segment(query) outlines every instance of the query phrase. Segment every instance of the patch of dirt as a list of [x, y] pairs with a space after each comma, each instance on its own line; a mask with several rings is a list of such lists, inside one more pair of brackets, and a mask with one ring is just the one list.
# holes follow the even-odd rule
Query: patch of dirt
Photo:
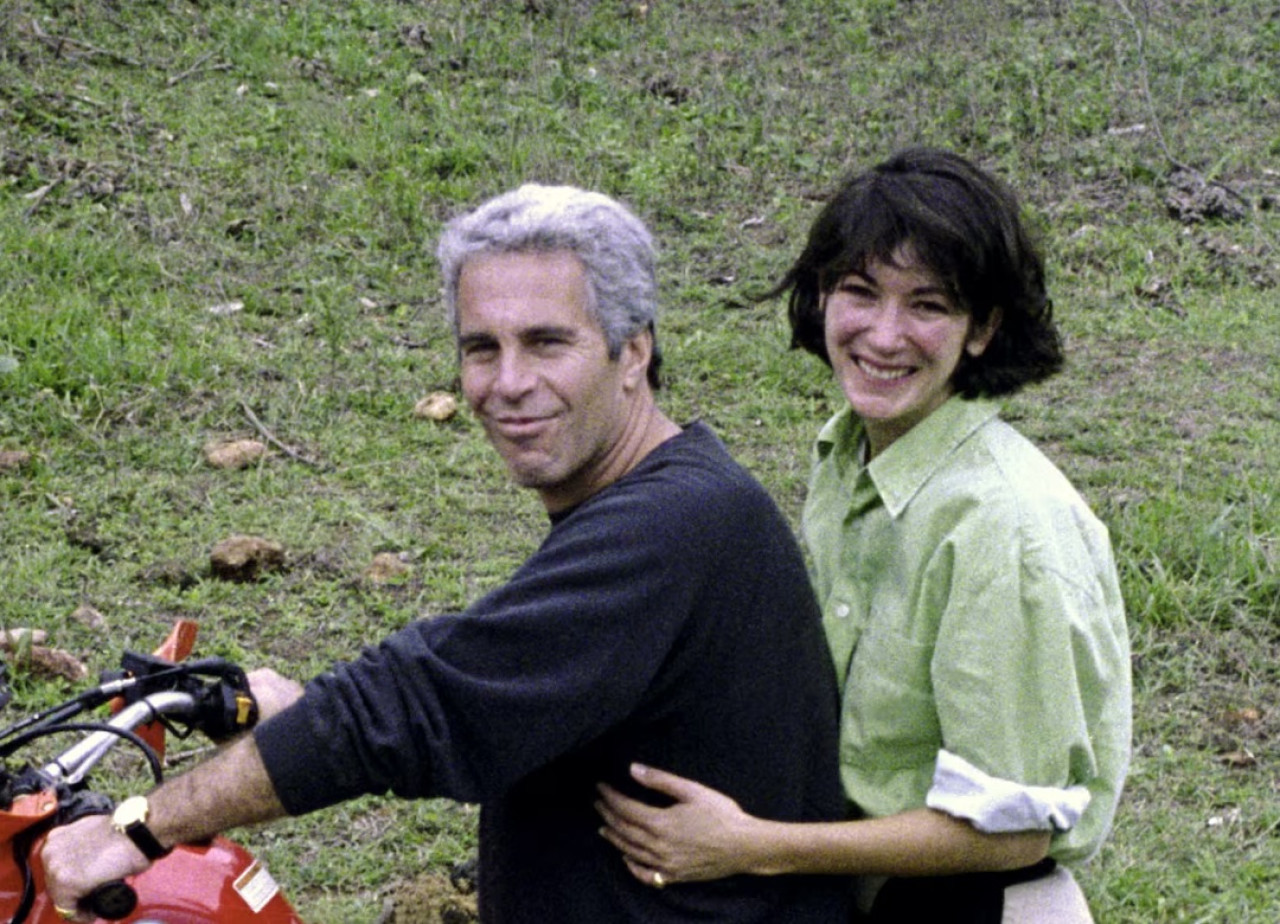
[[[1270, 774], [1280, 754], [1280, 710], [1275, 707], [1271, 692], [1280, 679], [1280, 638], [1256, 632], [1183, 627], [1155, 640], [1148, 651], [1135, 657], [1135, 677], [1147, 673], [1149, 657], [1163, 663], [1151, 675], [1157, 686], [1149, 693], [1144, 709], [1137, 710], [1138, 724], [1134, 742], [1138, 755], [1151, 756], [1164, 744], [1174, 740], [1181, 746], [1211, 753], [1222, 766], [1233, 771]], [[1169, 669], [1168, 664], [1181, 662], [1181, 673]]]
[[456, 865], [447, 873], [429, 872], [397, 886], [385, 904], [377, 924], [472, 924], [479, 921], [475, 888], [475, 860]]

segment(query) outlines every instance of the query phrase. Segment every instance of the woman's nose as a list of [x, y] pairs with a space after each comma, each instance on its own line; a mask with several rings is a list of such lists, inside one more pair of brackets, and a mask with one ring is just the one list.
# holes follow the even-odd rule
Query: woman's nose
[[898, 305], [888, 302], [867, 313], [864, 338], [876, 345], [887, 346], [895, 346], [901, 339], [905, 314]]

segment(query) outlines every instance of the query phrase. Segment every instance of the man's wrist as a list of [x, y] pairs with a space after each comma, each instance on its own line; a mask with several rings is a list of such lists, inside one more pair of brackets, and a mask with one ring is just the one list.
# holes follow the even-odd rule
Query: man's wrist
[[128, 837], [149, 862], [153, 862], [167, 855], [171, 848], [164, 846], [147, 824], [150, 817], [150, 804], [146, 796], [134, 796], [126, 799], [117, 806], [111, 817], [111, 826], [116, 832]]

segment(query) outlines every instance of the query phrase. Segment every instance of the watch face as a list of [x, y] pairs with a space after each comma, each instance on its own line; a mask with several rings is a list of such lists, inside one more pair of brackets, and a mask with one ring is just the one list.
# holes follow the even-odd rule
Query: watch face
[[145, 823], [148, 815], [149, 806], [145, 797], [135, 796], [127, 799], [118, 805], [112, 816], [112, 823], [122, 829], [132, 824]]

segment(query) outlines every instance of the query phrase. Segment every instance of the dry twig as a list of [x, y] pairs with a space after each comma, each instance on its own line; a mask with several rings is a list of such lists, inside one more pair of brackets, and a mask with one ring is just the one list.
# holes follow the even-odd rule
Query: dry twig
[[60, 176], [53, 180], [27, 196], [32, 199], [32, 203], [24, 212], [24, 217], [29, 219], [36, 214], [50, 193], [63, 182], [64, 178]]
[[166, 87], [171, 88], [191, 77], [205, 70], [216, 71], [231, 71], [231, 65], [227, 63], [215, 64], [206, 68], [205, 63], [214, 55], [213, 51], [202, 56], [189, 68], [166, 79]]
[[1249, 203], [1246, 197], [1227, 184], [1207, 178], [1203, 173], [1175, 157], [1165, 138], [1162, 120], [1156, 108], [1149, 80], [1149, 70], [1146, 55], [1146, 33], [1142, 23], [1124, 0], [1114, 0], [1116, 5], [1127, 20], [1135, 36], [1138, 61], [1137, 73], [1140, 92], [1147, 107], [1157, 144], [1171, 168], [1185, 172], [1195, 177], [1204, 185], [1210, 185], [1221, 189], [1248, 207]]
[[133, 67], [140, 68], [144, 66], [141, 62], [116, 52], [101, 48], [85, 41], [64, 36], [52, 36], [44, 32], [38, 21], [33, 18], [31, 22], [31, 30], [34, 36], [60, 56], [68, 46], [73, 46], [88, 54], [106, 57], [114, 61]]
[[282, 442], [268, 429], [262, 423], [247, 403], [241, 401], [241, 408], [250, 422], [267, 441], [289, 457], [301, 463], [314, 467], [321, 467], [320, 463], [303, 455]]

